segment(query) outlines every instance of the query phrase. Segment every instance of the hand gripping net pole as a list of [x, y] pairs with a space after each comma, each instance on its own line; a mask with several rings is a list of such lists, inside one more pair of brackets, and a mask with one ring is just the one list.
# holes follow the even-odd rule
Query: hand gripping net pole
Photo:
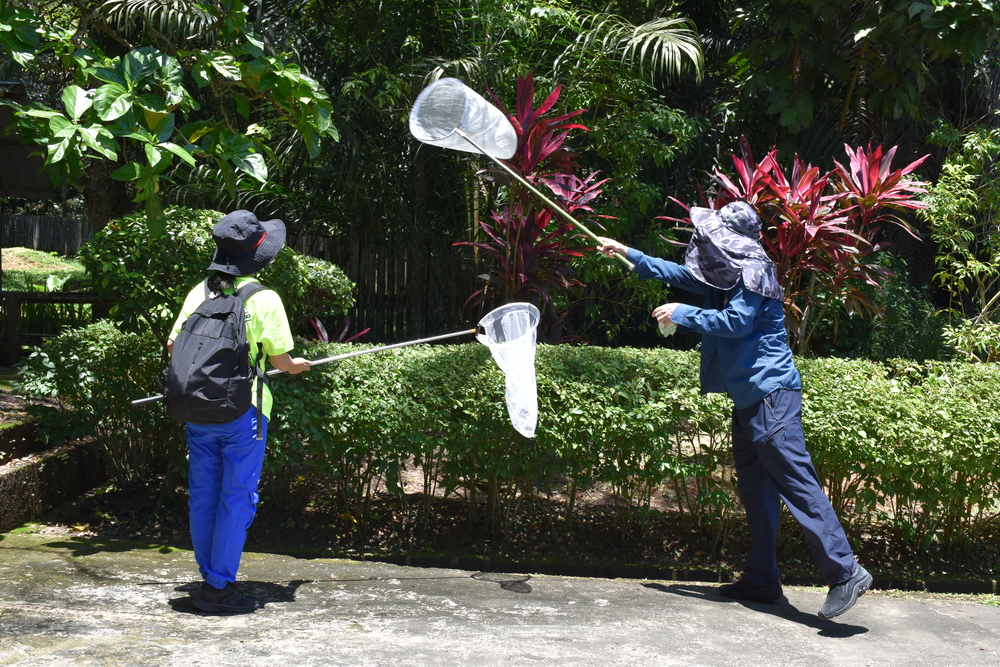
[[479, 321], [477, 340], [489, 348], [494, 359], [505, 375], [505, 393], [507, 408], [512, 424], [517, 431], [528, 438], [534, 437], [538, 412], [535, 364], [536, 331], [540, 316], [539, 310], [533, 305], [528, 303], [512, 303], [493, 310]]

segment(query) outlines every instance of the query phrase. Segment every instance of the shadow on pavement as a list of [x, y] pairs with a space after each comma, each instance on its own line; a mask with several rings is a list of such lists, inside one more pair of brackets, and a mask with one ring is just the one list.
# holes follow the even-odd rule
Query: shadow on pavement
[[869, 632], [867, 627], [840, 623], [835, 621], [821, 619], [815, 615], [803, 612], [792, 606], [785, 597], [777, 603], [771, 604], [731, 599], [720, 595], [716, 586], [705, 586], [682, 584], [667, 585], [656, 583], [644, 583], [643, 587], [666, 593], [701, 599], [706, 601], [730, 604], [740, 604], [747, 608], [817, 629], [820, 636], [836, 638], [846, 638]]
[[71, 551], [70, 556], [75, 557], [94, 555], [98, 553], [120, 553], [134, 550], [157, 551], [161, 553], [171, 553], [179, 548], [174, 546], [136, 541], [128, 541], [115, 539], [95, 537], [72, 537], [62, 541], [47, 543], [41, 546], [56, 549], [65, 549]]
[[[257, 599], [260, 608], [264, 608], [269, 603], [279, 603], [294, 602], [297, 589], [304, 584], [315, 583], [309, 580], [292, 580], [286, 584], [256, 581], [239, 581], [239, 587], [243, 592]], [[177, 612], [201, 615], [217, 615], [210, 613], [204, 612], [194, 607], [193, 601], [203, 583], [198, 581], [180, 585], [173, 589], [178, 592], [186, 593], [186, 596], [169, 600], [168, 604]], [[151, 582], [144, 585], [151, 585]]]
[[481, 581], [491, 582], [499, 584], [501, 589], [508, 591], [524, 594], [532, 593], [532, 589], [530, 585], [526, 583], [531, 577], [530, 575], [519, 575], [498, 573], [480, 572], [471, 575], [471, 578]]

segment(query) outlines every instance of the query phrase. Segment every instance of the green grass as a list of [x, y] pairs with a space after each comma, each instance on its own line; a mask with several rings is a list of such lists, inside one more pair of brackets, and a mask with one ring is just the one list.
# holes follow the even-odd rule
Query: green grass
[[55, 276], [60, 279], [78, 279], [86, 276], [82, 263], [75, 259], [62, 257], [55, 254], [26, 248], [3, 248], [2, 252], [3, 290], [20, 291], [45, 290], [49, 276]]

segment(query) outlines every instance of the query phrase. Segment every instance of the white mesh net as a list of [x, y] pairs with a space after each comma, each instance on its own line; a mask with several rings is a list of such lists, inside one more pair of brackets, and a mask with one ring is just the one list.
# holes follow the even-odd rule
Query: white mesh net
[[[441, 78], [427, 86], [418, 96], [410, 112], [409, 121], [410, 131], [417, 140], [430, 145], [476, 153], [484, 152], [493, 158], [507, 159], [513, 156], [517, 146], [517, 136], [510, 122], [502, 112], [456, 78]], [[459, 132], [463, 133], [477, 145], [470, 143]]]
[[538, 309], [530, 303], [513, 303], [493, 310], [480, 320], [477, 340], [489, 348], [496, 362], [505, 375], [506, 383], [505, 393], [507, 408], [512, 424], [517, 431], [528, 438], [534, 437], [538, 412], [535, 364], [536, 331], [540, 316]]

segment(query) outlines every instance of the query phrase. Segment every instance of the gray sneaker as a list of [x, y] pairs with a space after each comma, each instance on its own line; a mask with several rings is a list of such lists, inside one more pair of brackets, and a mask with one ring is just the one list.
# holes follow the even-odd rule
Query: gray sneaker
[[845, 613], [856, 603], [857, 599], [869, 589], [873, 580], [872, 575], [859, 564], [856, 564], [855, 570], [846, 582], [831, 587], [824, 603], [818, 614], [820, 618], [830, 619]]
[[229, 582], [224, 589], [216, 589], [205, 582], [193, 602], [194, 606], [199, 610], [212, 613], [219, 613], [238, 614], [251, 613], [257, 609], [258, 604], [255, 599], [242, 593], [233, 582]]

